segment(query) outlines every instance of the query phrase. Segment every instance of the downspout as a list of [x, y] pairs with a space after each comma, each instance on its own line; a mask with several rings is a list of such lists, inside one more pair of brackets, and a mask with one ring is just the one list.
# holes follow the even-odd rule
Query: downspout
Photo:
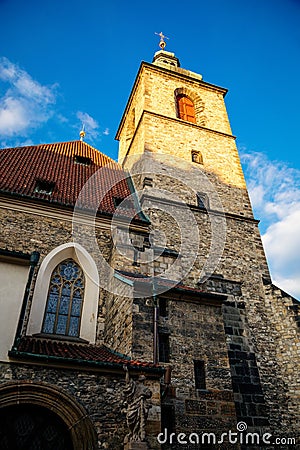
[[153, 362], [156, 366], [158, 363], [158, 315], [159, 311], [158, 300], [156, 290], [156, 279], [154, 275], [153, 280], [153, 296], [154, 316], [153, 339]]
[[40, 253], [36, 251], [35, 251], [31, 253], [30, 260], [30, 268], [26, 286], [24, 295], [20, 314], [18, 324], [12, 350], [17, 350], [18, 345], [20, 341], [22, 335], [22, 331], [24, 323], [28, 302], [30, 291], [31, 286], [35, 268], [38, 263], [40, 255]]

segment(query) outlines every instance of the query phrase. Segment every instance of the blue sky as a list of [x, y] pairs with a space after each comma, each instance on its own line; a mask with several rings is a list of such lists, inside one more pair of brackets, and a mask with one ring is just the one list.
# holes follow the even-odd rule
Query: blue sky
[[175, 52], [183, 67], [201, 73], [204, 80], [228, 88], [226, 102], [233, 132], [236, 136], [256, 217], [262, 220], [260, 226], [274, 281], [287, 291], [300, 297], [300, 154], [298, 140], [300, 92], [298, 85], [300, 77], [300, 0], [234, 0], [188, 1], [186, 9], [182, 2], [168, 0], [161, 2], [116, 1], [104, 2], [93, 0], [50, 0], [42, 2], [35, 0], [0, 0], [1, 31], [0, 60], [0, 147], [72, 140], [77, 139], [83, 119], [87, 132], [86, 141], [116, 159], [118, 146], [114, 136], [141, 60], [152, 62], [153, 55], [158, 49], [158, 37], [153, 33], [162, 31], [170, 38], [167, 42], [167, 50]]

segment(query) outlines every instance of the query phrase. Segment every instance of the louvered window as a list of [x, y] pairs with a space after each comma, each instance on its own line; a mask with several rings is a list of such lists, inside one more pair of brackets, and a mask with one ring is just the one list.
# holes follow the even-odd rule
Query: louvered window
[[75, 337], [79, 337], [81, 316], [83, 303], [85, 281], [83, 272], [79, 265], [72, 259], [67, 259], [60, 263], [54, 270], [51, 277], [42, 332], [46, 334], [51, 334]]
[[184, 95], [179, 95], [177, 98], [177, 107], [178, 117], [183, 120], [190, 121], [188, 122], [196, 123], [195, 110], [194, 105], [191, 99], [188, 97]]

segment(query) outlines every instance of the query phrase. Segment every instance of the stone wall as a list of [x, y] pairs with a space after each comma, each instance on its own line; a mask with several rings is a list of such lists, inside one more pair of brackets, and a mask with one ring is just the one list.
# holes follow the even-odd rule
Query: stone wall
[[[169, 292], [162, 297], [166, 303], [166, 311], [159, 318], [158, 328], [159, 336], [163, 333], [169, 335], [169, 347], [170, 357], [168, 363], [161, 362], [160, 364], [172, 367], [171, 385], [162, 385], [162, 412], [163, 418], [162, 429], [171, 407], [174, 413], [172, 428], [167, 431], [186, 434], [212, 432], [221, 433], [236, 428], [236, 416], [224, 327], [222, 313], [220, 305], [209, 304], [209, 300], [198, 298], [193, 300], [184, 296]], [[153, 304], [150, 299], [135, 299], [134, 303], [138, 306], [138, 312], [133, 315], [133, 354], [134, 358], [150, 360], [153, 350]], [[205, 389], [197, 389], [195, 383], [194, 360], [204, 361], [205, 369]], [[170, 448], [179, 449], [180, 445], [173, 444]]]
[[[20, 212], [13, 210], [13, 206], [7, 209], [0, 209], [1, 232], [0, 241], [0, 248], [18, 252], [30, 253], [37, 250], [40, 254], [39, 264], [36, 268], [28, 305], [29, 307], [33, 292], [35, 279], [40, 266], [45, 256], [49, 254], [52, 250], [59, 246], [73, 241], [72, 232], [72, 224], [71, 219], [64, 219], [63, 211], [60, 218], [47, 217], [47, 212], [43, 215], [26, 212]], [[98, 254], [101, 254], [108, 262], [111, 254], [111, 236], [109, 230], [96, 228], [96, 232], [97, 245], [92, 237], [90, 225], [80, 225], [79, 235], [81, 243], [94, 259], [101, 275], [101, 261]], [[103, 310], [106, 294], [105, 290], [100, 289], [97, 335], [97, 342], [103, 342], [104, 319]], [[29, 308], [25, 317], [28, 318], [29, 312]]]
[[[300, 399], [299, 378], [300, 356], [300, 302], [296, 300], [277, 287], [271, 284], [265, 284], [265, 290], [266, 294], [265, 301], [265, 313], [269, 318], [270, 331], [266, 335], [267, 349], [272, 348], [271, 339], [274, 347], [273, 358], [269, 362], [270, 366], [276, 365], [280, 369], [282, 390], [286, 392], [285, 399], [285, 408], [282, 408], [282, 412], [280, 424], [276, 420], [276, 415], [273, 411], [278, 409], [277, 405], [279, 392], [270, 392], [271, 415], [270, 413], [271, 422], [274, 422], [274, 427], [278, 427], [282, 435], [283, 432], [297, 435], [299, 433], [300, 413], [299, 405]], [[274, 382], [272, 374], [272, 369], [268, 372], [269, 378], [269, 383], [271, 387]]]
[[[125, 388], [125, 374], [107, 374], [96, 372], [63, 368], [46, 367], [34, 365], [12, 363], [0, 365], [0, 386], [4, 383], [17, 381], [28, 380], [32, 383], [44, 383], [62, 392], [70, 394], [72, 398], [84, 408], [96, 431], [98, 439], [98, 449], [106, 449], [123, 450], [123, 440], [128, 431], [126, 423], [124, 388]], [[159, 382], [147, 378], [144, 383], [152, 392], [151, 402], [152, 406], [149, 413], [149, 420], [146, 427], [149, 449], [158, 449], [156, 438], [159, 430], [160, 418], [159, 397]], [[6, 399], [1, 398], [0, 403]]]

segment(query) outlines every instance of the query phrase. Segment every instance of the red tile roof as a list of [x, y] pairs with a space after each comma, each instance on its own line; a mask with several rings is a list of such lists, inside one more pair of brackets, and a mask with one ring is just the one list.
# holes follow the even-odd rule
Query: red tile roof
[[[83, 187], [90, 177], [94, 176], [90, 188], [85, 190], [85, 195], [81, 197], [81, 207], [94, 210], [111, 215], [115, 213], [116, 208], [114, 198], [123, 199], [132, 194], [131, 180], [120, 165], [88, 144], [82, 141], [67, 142], [5, 149], [0, 150], [0, 192], [37, 199], [55, 204], [74, 206]], [[53, 194], [44, 194], [35, 191], [38, 181], [54, 183]], [[121, 215], [135, 217], [136, 208], [132, 199], [124, 210], [123, 207]], [[91, 159], [89, 165], [80, 164], [75, 161], [77, 156]], [[144, 216], [140, 214], [138, 218], [144, 220]]]
[[132, 369], [144, 369], [150, 371], [163, 371], [162, 368], [150, 362], [144, 362], [131, 359], [125, 355], [113, 351], [103, 345], [99, 346], [89, 344], [85, 344], [41, 338], [25, 336], [19, 342], [18, 347], [10, 352], [10, 356], [20, 358], [51, 361], [55, 362], [77, 364], [89, 366], [95, 366], [119, 369], [126, 365]]

